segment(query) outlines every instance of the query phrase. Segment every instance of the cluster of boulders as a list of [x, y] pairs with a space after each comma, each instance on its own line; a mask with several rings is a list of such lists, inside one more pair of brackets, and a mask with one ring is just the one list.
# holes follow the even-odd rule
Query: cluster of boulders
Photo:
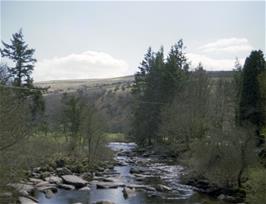
[[[14, 188], [19, 194], [19, 200], [21, 204], [35, 204], [39, 202], [33, 197], [36, 192], [43, 192], [47, 198], [51, 198], [57, 193], [58, 189], [70, 190], [89, 191], [92, 186], [98, 189], [121, 188], [124, 198], [126, 199], [130, 197], [135, 196], [137, 191], [143, 191], [148, 192], [149, 195], [157, 195], [166, 194], [174, 189], [166, 185], [162, 184], [145, 185], [145, 180], [152, 179], [157, 173], [151, 172], [149, 167], [152, 163], [149, 164], [149, 158], [158, 158], [161, 162], [162, 156], [151, 148], [143, 149], [138, 148], [134, 150], [118, 151], [115, 158], [120, 158], [113, 161], [103, 162], [92, 170], [86, 167], [86, 162], [82, 163], [67, 165], [64, 160], [55, 161], [52, 165], [46, 165], [43, 167], [38, 167], [29, 172], [28, 173], [28, 179], [19, 183], [10, 184], [10, 187]], [[114, 171], [114, 166], [127, 166], [130, 165], [129, 176], [135, 179], [135, 183], [124, 183], [116, 171]], [[109, 201], [97, 201], [96, 204], [113, 204]], [[156, 175], [159, 179], [160, 176]], [[144, 158], [143, 160], [138, 158]]]
[[76, 189], [84, 191], [84, 190], [88, 191], [91, 189], [87, 186], [88, 182], [82, 178], [78, 176], [74, 175], [70, 174], [72, 175], [65, 175], [59, 176], [51, 175], [45, 178], [46, 179], [33, 178], [29, 178], [29, 180], [24, 182], [12, 184], [9, 184], [9, 186], [14, 188], [19, 194], [20, 195], [19, 199], [20, 203], [24, 204], [25, 203], [38, 203], [32, 196], [34, 195], [36, 191], [41, 192], [43, 192], [47, 198], [51, 198], [56, 192], [57, 194], [58, 188], [60, 188], [69, 190], [73, 190]]
[[[70, 169], [65, 163], [64, 160], [55, 161], [53, 165], [47, 165], [43, 167], [38, 167], [33, 169], [27, 173], [28, 179], [22, 181], [18, 183], [12, 183], [8, 185], [14, 190], [15, 193], [19, 195], [18, 201], [22, 204], [35, 204], [39, 202], [33, 197], [38, 192], [43, 192], [48, 199], [52, 197], [59, 191], [57, 189], [86, 191], [90, 191], [90, 185], [89, 181], [96, 175], [101, 175], [104, 170], [113, 168], [113, 162], [111, 161], [101, 162], [101, 166], [95, 167], [94, 171], [82, 171], [79, 164], [75, 167], [73, 164]], [[12, 194], [9, 196], [13, 196]]]

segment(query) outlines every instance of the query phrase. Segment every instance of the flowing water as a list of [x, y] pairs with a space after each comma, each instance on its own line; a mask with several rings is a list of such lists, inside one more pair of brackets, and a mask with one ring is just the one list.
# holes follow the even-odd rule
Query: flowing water
[[[126, 198], [123, 194], [122, 187], [106, 189], [96, 189], [96, 181], [92, 181], [90, 185], [91, 191], [79, 191], [77, 190], [73, 191], [63, 190], [59, 189], [57, 193], [51, 198], [47, 199], [43, 193], [39, 193], [37, 198], [38, 198], [40, 204], [72, 204], [76, 203], [83, 204], [90, 204], [99, 201], [107, 200], [115, 203], [116, 204], [224, 204], [224, 202], [210, 198], [202, 194], [193, 191], [192, 187], [180, 184], [180, 176], [183, 170], [182, 166], [177, 165], [173, 163], [165, 162], [157, 158], [136, 156], [129, 156], [126, 154], [118, 154], [115, 158], [120, 165], [115, 166], [113, 171], [106, 171], [104, 176], [113, 178], [117, 182], [130, 186], [135, 185], [137, 190], [133, 195]], [[131, 152], [136, 145], [133, 143], [110, 143], [108, 146], [113, 150], [117, 152]], [[142, 186], [144, 185], [150, 187], [157, 185], [158, 184], [162, 184], [171, 188], [171, 191], [167, 192], [161, 192], [150, 190], [138, 190], [138, 186]], [[135, 167], [143, 169], [143, 172], [139, 175], [137, 177], [130, 173], [131, 167]]]

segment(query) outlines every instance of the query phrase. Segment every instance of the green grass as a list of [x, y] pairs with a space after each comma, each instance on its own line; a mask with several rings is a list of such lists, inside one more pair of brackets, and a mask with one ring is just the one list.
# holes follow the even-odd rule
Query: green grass
[[[49, 142], [60, 144], [62, 144], [66, 143], [66, 138], [64, 134], [59, 132], [48, 132], [46, 136], [42, 131], [39, 132], [34, 134], [34, 136], [30, 138], [31, 140], [35, 138], [44, 139]], [[103, 134], [107, 142], [126, 142], [127, 140], [127, 136], [123, 133], [111, 133], [107, 132]]]
[[126, 142], [127, 140], [126, 135], [122, 133], [105, 133], [106, 139], [108, 142]]

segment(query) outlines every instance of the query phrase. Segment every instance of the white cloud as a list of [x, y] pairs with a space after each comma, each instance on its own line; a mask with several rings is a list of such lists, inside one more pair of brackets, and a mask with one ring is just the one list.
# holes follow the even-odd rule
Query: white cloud
[[[217, 59], [209, 57], [205, 55], [197, 54], [193, 53], [189, 53], [188, 52], [187, 57], [192, 64], [192, 67], [196, 67], [200, 61], [203, 65], [204, 69], [209, 70], [231, 70], [234, 68], [235, 60], [234, 58], [230, 59]], [[240, 61], [240, 62], [242, 65], [245, 59], [243, 58], [242, 58], [238, 60]]]
[[203, 52], [224, 52], [233, 53], [244, 52], [248, 52], [252, 50], [253, 48], [249, 42], [246, 38], [227, 38], [223, 39], [220, 39], [214, 42], [209, 43], [204, 45], [198, 48]]
[[72, 54], [62, 57], [57, 57], [50, 59], [45, 59], [37, 62], [33, 75], [35, 81], [57, 80], [66, 79], [76, 79], [99, 78], [104, 78], [122, 76], [127, 74], [128, 68], [128, 64], [124, 60], [113, 58], [115, 57], [103, 52], [87, 51], [82, 53], [76, 54]]

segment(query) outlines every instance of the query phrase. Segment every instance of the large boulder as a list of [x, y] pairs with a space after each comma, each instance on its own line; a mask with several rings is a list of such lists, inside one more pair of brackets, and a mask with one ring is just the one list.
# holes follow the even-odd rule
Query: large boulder
[[60, 177], [54, 176], [49, 176], [51, 177], [46, 177], [45, 180], [50, 183], [53, 183], [58, 184], [62, 183], [62, 179]]
[[63, 175], [62, 178], [64, 183], [72, 185], [76, 187], [77, 188], [81, 188], [85, 186], [86, 186], [86, 185], [88, 182], [81, 178], [77, 176], [73, 175]]

